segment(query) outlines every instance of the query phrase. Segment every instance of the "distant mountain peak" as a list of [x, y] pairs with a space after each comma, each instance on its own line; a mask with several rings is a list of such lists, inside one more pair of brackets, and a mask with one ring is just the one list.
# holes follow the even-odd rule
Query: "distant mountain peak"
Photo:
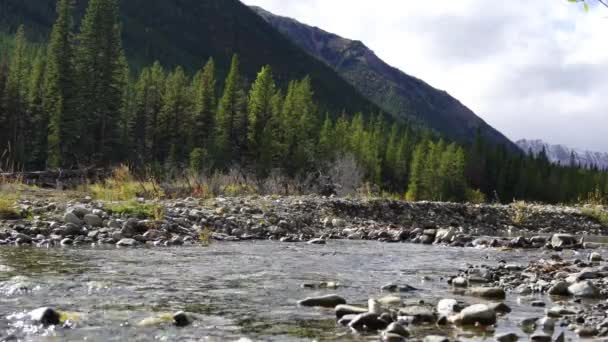
[[608, 153], [604, 152], [598, 152], [568, 147], [560, 144], [551, 144], [539, 139], [523, 139], [516, 142], [519, 147], [525, 152], [538, 156], [544, 150], [548, 158], [552, 163], [566, 165], [576, 164], [585, 167], [593, 167], [595, 166], [601, 169], [608, 169]]
[[472, 142], [478, 131], [489, 143], [505, 145], [512, 150], [519, 150], [516, 145], [498, 131], [489, 125], [472, 111], [445, 91], [437, 89], [423, 81], [387, 64], [361, 41], [351, 40], [300, 22], [295, 19], [276, 15], [260, 7], [252, 6], [253, 10], [271, 25], [290, 39], [297, 45], [334, 69], [364, 95], [396, 118], [421, 122], [448, 138], [463, 142]]

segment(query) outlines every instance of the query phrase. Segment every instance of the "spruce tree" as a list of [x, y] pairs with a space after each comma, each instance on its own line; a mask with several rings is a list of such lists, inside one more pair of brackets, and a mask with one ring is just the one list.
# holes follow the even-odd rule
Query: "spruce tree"
[[120, 116], [122, 104], [124, 80], [124, 67], [118, 4], [117, 0], [90, 0], [84, 17], [82, 21], [78, 38], [78, 47], [75, 54], [78, 91], [77, 108], [83, 122], [82, 135], [83, 158], [90, 163], [108, 164], [117, 158], [112, 153], [114, 148], [118, 146]]
[[72, 9], [70, 0], [59, 0], [57, 4], [57, 18], [52, 30], [47, 50], [45, 78], [43, 88], [43, 108], [49, 117], [48, 142], [48, 165], [52, 167], [72, 166], [74, 161], [74, 152], [80, 141], [80, 120], [74, 108], [74, 96], [75, 92], [74, 77], [74, 71], [72, 67], [73, 57], [73, 51], [71, 42]]
[[233, 55], [231, 67], [225, 82], [223, 95], [220, 100], [217, 116], [215, 157], [220, 168], [227, 168], [232, 163], [237, 160], [241, 151], [242, 143], [246, 141], [246, 123], [242, 121], [247, 118], [246, 107], [246, 99], [244, 91], [242, 87], [242, 81], [239, 72], [239, 60], [237, 55]]
[[192, 126], [194, 130], [192, 134], [194, 148], [200, 148], [208, 152], [211, 150], [211, 146], [213, 142], [214, 124], [217, 106], [216, 103], [216, 91], [215, 68], [214, 60], [210, 58], [199, 75], [194, 80], [200, 83], [195, 87], [194, 122]]
[[47, 153], [48, 145], [48, 127], [49, 125], [48, 114], [43, 107], [43, 88], [45, 64], [45, 60], [41, 54], [37, 54], [33, 62], [30, 75], [27, 99], [28, 116], [31, 120], [30, 128], [20, 133], [30, 137], [30, 143], [26, 143], [27, 164], [27, 168], [40, 170], [46, 168]]
[[264, 148], [263, 140], [266, 128], [273, 116], [273, 97], [275, 93], [275, 84], [272, 76], [272, 72], [270, 66], [265, 66], [258, 74], [257, 78], [250, 91], [248, 107], [249, 117], [249, 123], [247, 136], [248, 140], [248, 152], [251, 160], [256, 161], [256, 169], [259, 174], [263, 174], [268, 166], [261, 163], [260, 157], [262, 153], [261, 149]]
[[191, 124], [191, 105], [190, 101], [191, 97], [188, 91], [188, 79], [184, 71], [181, 67], [177, 67], [174, 71], [167, 76], [166, 82], [162, 98], [162, 107], [159, 118], [159, 145], [161, 154], [167, 157], [165, 160], [169, 166], [173, 166], [184, 161], [189, 155], [190, 151], [186, 150], [188, 138], [188, 131]]

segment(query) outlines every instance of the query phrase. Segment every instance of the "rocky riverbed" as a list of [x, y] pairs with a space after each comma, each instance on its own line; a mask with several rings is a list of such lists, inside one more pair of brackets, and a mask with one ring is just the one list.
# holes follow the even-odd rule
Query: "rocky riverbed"
[[[585, 237], [606, 235], [608, 230], [595, 219], [584, 214], [580, 208], [539, 205], [477, 205], [427, 202], [411, 203], [381, 199], [346, 199], [311, 196], [295, 197], [255, 197], [210, 199], [200, 200], [190, 198], [177, 200], [151, 201], [140, 200], [139, 204], [96, 201], [86, 198], [64, 202], [53, 202], [49, 200], [21, 200], [18, 207], [29, 218], [10, 221], [0, 221], [0, 244], [50, 246], [109, 244], [125, 247], [146, 245], [163, 246], [194, 244], [203, 236], [209, 235], [214, 240], [232, 241], [249, 240], [280, 240], [284, 242], [299, 242], [322, 243], [331, 239], [372, 240], [391, 242], [437, 243], [463, 247], [485, 246], [514, 248], [567, 247], [594, 247], [593, 241]], [[137, 210], [128, 210], [130, 205], [147, 206], [150, 212], [146, 215]], [[558, 234], [566, 234], [551, 243], [551, 235]], [[122, 211], [113, 210], [117, 205], [123, 207]]]
[[[20, 200], [17, 208], [26, 218], [0, 222], [0, 278], [0, 308], [9, 313], [0, 326], [14, 340], [29, 336], [57, 336], [76, 341], [85, 336], [101, 336], [101, 340], [144, 340], [151, 336], [164, 336], [161, 340], [191, 341], [206, 340], [329, 340], [438, 341], [494, 339], [501, 342], [528, 339], [535, 341], [560, 341], [584, 338], [601, 339], [608, 335], [608, 266], [601, 236], [606, 234], [606, 228], [579, 208], [537, 205], [481, 205], [312, 197], [262, 197], [172, 200], [119, 203], [98, 201], [86, 198], [62, 202], [48, 199]], [[208, 324], [224, 326], [216, 332]], [[112, 312], [112, 318], [99, 312]]]

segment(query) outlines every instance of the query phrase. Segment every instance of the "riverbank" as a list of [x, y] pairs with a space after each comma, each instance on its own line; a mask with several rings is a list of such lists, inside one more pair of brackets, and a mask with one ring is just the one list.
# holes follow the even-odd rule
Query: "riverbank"
[[460, 247], [549, 248], [591, 248], [597, 246], [595, 236], [608, 235], [608, 228], [587, 208], [518, 203], [507, 205], [485, 204], [481, 205], [426, 202], [413, 203], [384, 199], [332, 198], [317, 196], [255, 196], [201, 200], [193, 198], [153, 201], [141, 199], [136, 201], [120, 202], [99, 201], [83, 196], [72, 198], [53, 196], [18, 199], [14, 208], [19, 217], [0, 220], [0, 245], [17, 245], [30, 244], [42, 247], [80, 245], [116, 245], [120, 247], [193, 245], [212, 241], [269, 240], [293, 242], [324, 243], [331, 239], [376, 240], [386, 242], [409, 242], [427, 244], [443, 244]]

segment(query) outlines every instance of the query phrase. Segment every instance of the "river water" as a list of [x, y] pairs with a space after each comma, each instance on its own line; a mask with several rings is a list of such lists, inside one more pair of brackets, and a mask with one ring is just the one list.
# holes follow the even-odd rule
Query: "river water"
[[[374, 336], [357, 336], [345, 328], [336, 326], [333, 311], [313, 308], [299, 308], [295, 302], [308, 296], [337, 293], [353, 304], [366, 304], [368, 298], [383, 296], [379, 288], [386, 283], [408, 284], [421, 290], [403, 295], [404, 300], [435, 302], [442, 298], [465, 299], [452, 293], [445, 279], [468, 264], [496, 264], [499, 260], [523, 264], [540, 255], [540, 251], [478, 249], [371, 242], [331, 241], [326, 245], [293, 244], [261, 241], [257, 242], [216, 243], [206, 247], [187, 247], [171, 249], [56, 249], [0, 248], [0, 330], [3, 336], [11, 335], [17, 339], [32, 341], [236, 341], [242, 338], [267, 341], [354, 341], [377, 340]], [[498, 321], [496, 331], [514, 331], [526, 337], [516, 324], [523, 318], [542, 315], [545, 309], [532, 307], [530, 301], [544, 298], [527, 297], [523, 299], [509, 293], [506, 302], [514, 311]], [[48, 306], [72, 313], [75, 327], [42, 329], [27, 323], [22, 314], [42, 306]], [[182, 310], [195, 314], [197, 319], [190, 327], [178, 328], [170, 325], [152, 326], [138, 326], [142, 319]], [[303, 283], [333, 281], [343, 285], [335, 290], [311, 290], [300, 287]], [[480, 340], [492, 337], [493, 333], [466, 332], [465, 339]], [[433, 327], [413, 331], [420, 336], [433, 332], [447, 334], [458, 333], [453, 330], [440, 331]], [[484, 302], [479, 299], [465, 297], [468, 303]]]

